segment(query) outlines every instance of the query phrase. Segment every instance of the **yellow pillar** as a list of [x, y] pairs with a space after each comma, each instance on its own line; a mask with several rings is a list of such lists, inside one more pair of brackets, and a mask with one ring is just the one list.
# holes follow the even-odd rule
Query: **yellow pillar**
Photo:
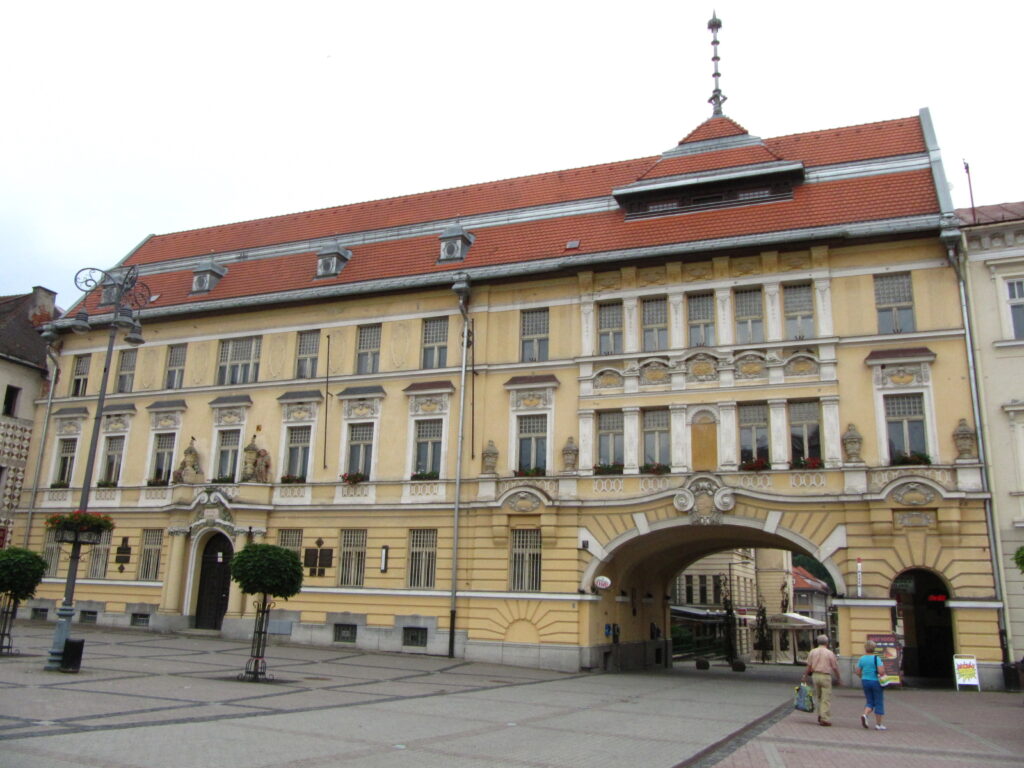
[[[246, 612], [245, 597], [237, 583], [233, 579], [230, 584], [229, 591], [228, 604], [226, 612], [226, 616], [232, 618], [242, 618]], [[247, 538], [247, 533], [240, 533], [235, 536], [233, 542], [234, 552], [236, 555], [244, 548]]]
[[159, 612], [163, 614], [176, 614], [181, 612], [182, 576], [184, 568], [187, 549], [185, 545], [185, 532], [171, 531], [170, 536], [170, 549], [168, 557], [168, 565]]

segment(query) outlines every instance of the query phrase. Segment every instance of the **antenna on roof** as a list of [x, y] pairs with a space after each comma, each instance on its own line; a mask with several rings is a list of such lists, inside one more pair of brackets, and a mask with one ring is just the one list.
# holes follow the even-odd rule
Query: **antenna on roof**
[[711, 43], [714, 50], [712, 60], [714, 64], [714, 71], [713, 75], [715, 87], [712, 96], [708, 101], [713, 105], [713, 117], [719, 116], [723, 116], [722, 105], [727, 99], [719, 87], [719, 80], [720, 74], [718, 68], [718, 63], [720, 60], [718, 53], [718, 47], [719, 43], [717, 35], [718, 31], [722, 26], [722, 23], [713, 10], [713, 15], [708, 24], [708, 29], [711, 30], [713, 38]]

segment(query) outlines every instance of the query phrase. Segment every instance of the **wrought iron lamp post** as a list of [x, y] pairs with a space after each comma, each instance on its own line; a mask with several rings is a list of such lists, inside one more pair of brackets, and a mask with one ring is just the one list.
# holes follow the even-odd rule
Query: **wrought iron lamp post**
[[[112, 313], [92, 320], [83, 308], [66, 326], [76, 333], [83, 334], [95, 328], [109, 327], [108, 340], [78, 509], [87, 512], [108, 381], [116, 336], [119, 329], [127, 331], [123, 341], [134, 346], [144, 344], [138, 312], [150, 301], [150, 292], [145, 283], [138, 281], [138, 268], [132, 265], [125, 272], [113, 274], [97, 268], [84, 268], [75, 275], [75, 285], [86, 294], [99, 287], [102, 291], [101, 306], [109, 304]], [[60, 670], [66, 640], [70, 636], [71, 621], [74, 614], [73, 601], [82, 543], [97, 543], [98, 537], [90, 537], [87, 532], [76, 532], [71, 541], [71, 551], [63, 601], [57, 612], [58, 620], [45, 670]], [[59, 337], [52, 323], [42, 334], [45, 341], [52, 342]]]

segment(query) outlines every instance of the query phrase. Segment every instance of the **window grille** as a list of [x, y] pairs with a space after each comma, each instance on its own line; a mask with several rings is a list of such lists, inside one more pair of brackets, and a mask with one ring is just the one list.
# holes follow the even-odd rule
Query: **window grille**
[[541, 586], [541, 531], [537, 529], [512, 529], [510, 533], [510, 591], [539, 591]]
[[279, 529], [277, 542], [278, 546], [293, 551], [297, 556], [301, 556], [301, 552], [303, 537], [303, 529]]
[[353, 624], [334, 624], [334, 642], [355, 643], [357, 639], [357, 625]]
[[116, 389], [117, 393], [128, 393], [132, 391], [137, 357], [137, 349], [127, 349], [120, 352], [119, 356]]
[[46, 528], [44, 534], [43, 550], [42, 555], [46, 563], [45, 575], [49, 577], [57, 576], [61, 550], [60, 544], [56, 541], [56, 529]]
[[339, 586], [359, 587], [363, 586], [364, 582], [367, 531], [363, 529], [342, 529], [341, 536], [339, 558]]
[[598, 305], [599, 354], [617, 354], [622, 352], [623, 332], [623, 308], [621, 303]]
[[435, 579], [437, 535], [437, 529], [411, 529], [409, 537], [408, 587], [413, 588], [433, 588]]
[[185, 344], [177, 344], [168, 346], [165, 379], [165, 387], [168, 389], [179, 389], [183, 387], [187, 345]]
[[163, 533], [162, 529], [144, 529], [142, 533], [142, 545], [139, 564], [139, 571], [138, 576], [139, 580], [157, 580], [158, 576]]
[[92, 545], [90, 549], [89, 557], [88, 578], [99, 579], [106, 578], [109, 554], [112, 538], [112, 532], [109, 530], [102, 531], [99, 543]]
[[217, 385], [227, 385], [253, 383], [258, 380], [261, 345], [261, 337], [246, 337], [234, 339], [222, 340], [220, 346]]
[[643, 341], [643, 347], [645, 351], [655, 351], [668, 349], [668, 319], [667, 300], [663, 298], [645, 299], [642, 303]]
[[317, 374], [318, 355], [320, 339], [320, 330], [299, 332], [297, 337], [296, 378], [301, 379], [308, 379], [315, 378]]
[[403, 646], [414, 647], [427, 647], [428, 637], [428, 632], [426, 628], [418, 627], [403, 627]]
[[381, 335], [381, 324], [360, 326], [358, 330], [357, 351], [357, 373], [364, 374], [377, 372], [379, 368], [379, 354]]
[[94, 625], [97, 624], [98, 616], [98, 611], [83, 610], [79, 612], [79, 624], [90, 624]]
[[447, 361], [448, 317], [426, 319], [423, 323], [422, 356], [422, 367], [427, 369], [446, 367]]
[[525, 310], [521, 312], [521, 361], [526, 362], [535, 362], [546, 361], [548, 357], [549, 316], [548, 309]]

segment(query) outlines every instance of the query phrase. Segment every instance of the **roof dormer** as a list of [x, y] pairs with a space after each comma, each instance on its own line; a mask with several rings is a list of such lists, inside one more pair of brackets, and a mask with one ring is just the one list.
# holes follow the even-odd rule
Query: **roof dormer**
[[450, 226], [443, 231], [439, 238], [441, 242], [438, 262], [446, 262], [463, 261], [469, 249], [475, 240], [475, 236], [456, 223]]
[[352, 257], [352, 251], [335, 244], [325, 246], [317, 252], [316, 278], [336, 277]]
[[194, 270], [191, 293], [207, 293], [211, 291], [219, 281], [228, 271], [226, 267], [217, 264], [210, 260]]

